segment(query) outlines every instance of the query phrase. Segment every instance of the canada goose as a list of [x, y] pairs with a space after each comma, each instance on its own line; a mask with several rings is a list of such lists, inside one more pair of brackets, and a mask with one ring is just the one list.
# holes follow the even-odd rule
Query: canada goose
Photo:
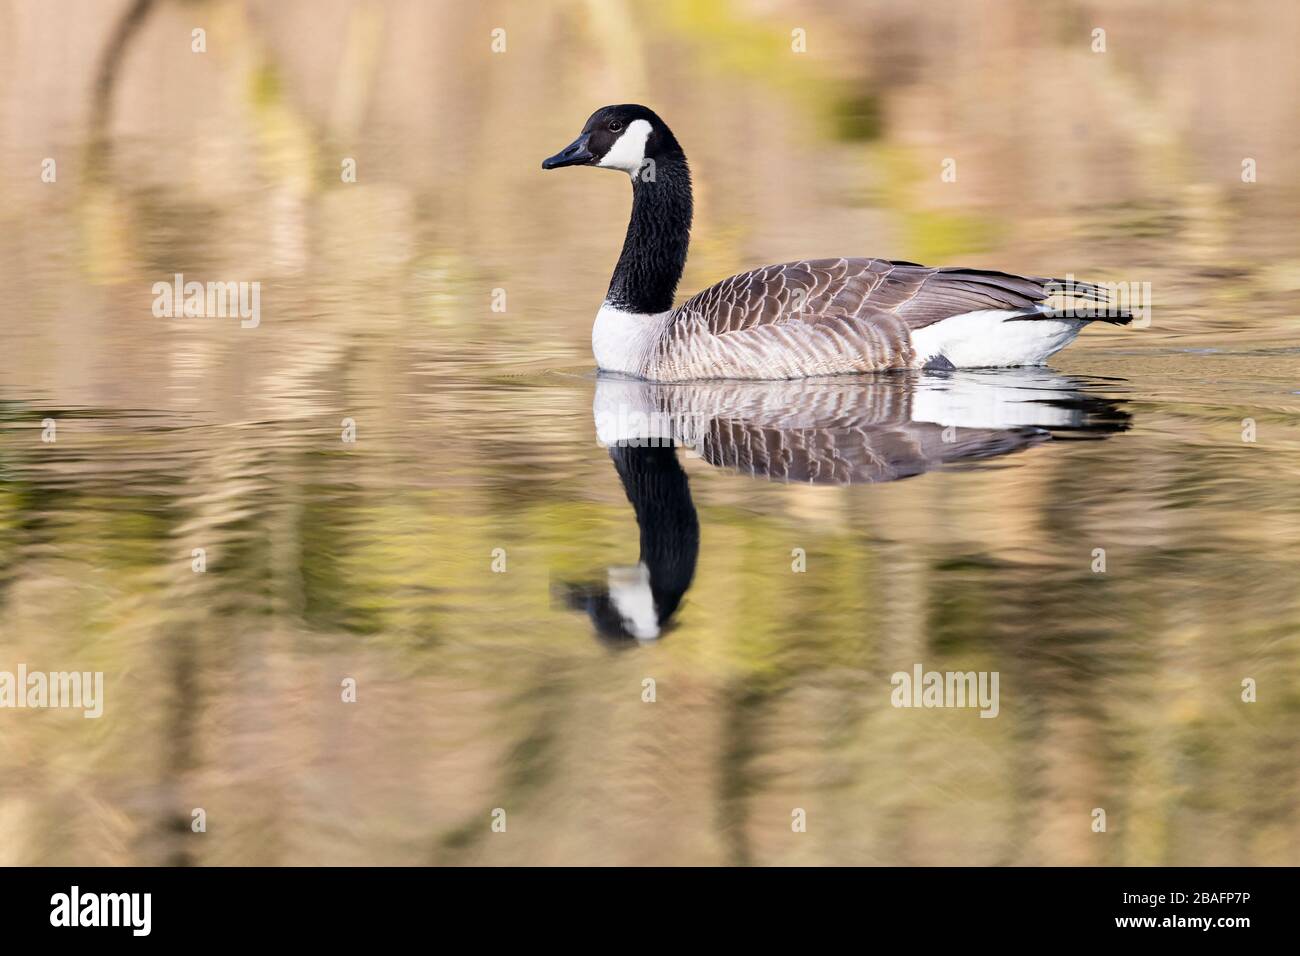
[[1050, 309], [1045, 300], [1059, 294], [1086, 303], [1107, 304], [1105, 293], [1097, 285], [966, 268], [931, 268], [908, 262], [866, 258], [815, 259], [771, 265], [724, 279], [674, 308], [673, 299], [686, 259], [693, 209], [690, 171], [682, 148], [667, 125], [650, 108], [631, 104], [604, 107], [593, 113], [574, 142], [542, 163], [543, 169], [582, 165], [619, 169], [630, 176], [633, 188], [632, 212], [623, 248], [592, 331], [593, 351], [600, 369], [658, 381], [730, 378], [781, 379], [905, 368], [960, 368], [1041, 365], [1095, 319], [1126, 325], [1132, 316], [1116, 310], [1090, 310], [1086, 304]]
[[598, 439], [608, 450], [637, 520], [640, 558], [635, 566], [610, 567], [603, 582], [566, 585], [567, 606], [587, 612], [600, 637], [621, 646], [661, 637], [694, 577], [700, 543], [699, 521], [675, 446], [687, 446], [707, 464], [775, 481], [826, 485], [893, 481], [941, 468], [992, 459], [1040, 444], [1059, 432], [1103, 437], [1127, 429], [1130, 417], [1114, 400], [1089, 395], [1078, 382], [1046, 369], [1022, 369], [1004, 373], [917, 371], [903, 374], [815, 380], [658, 383], [600, 375], [592, 408]]

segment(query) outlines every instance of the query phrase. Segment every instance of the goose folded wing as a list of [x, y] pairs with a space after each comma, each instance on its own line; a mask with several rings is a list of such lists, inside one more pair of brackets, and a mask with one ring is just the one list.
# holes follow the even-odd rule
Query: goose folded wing
[[801, 260], [764, 267], [731, 277], [704, 290], [681, 306], [682, 315], [703, 324], [711, 335], [726, 336], [772, 327], [802, 325], [807, 330], [824, 327], [839, 334], [862, 335], [865, 329], [876, 326], [885, 333], [919, 329], [951, 316], [979, 310], [1031, 311], [1055, 294], [1105, 304], [1105, 292], [1093, 284], [967, 268], [931, 268], [908, 262], [866, 258]]
[[779, 429], [731, 419], [716, 419], [711, 423], [697, 449], [709, 464], [776, 481], [837, 485], [882, 482], [906, 478], [960, 462], [975, 462], [1014, 452], [1046, 440], [1048, 434], [1040, 429], [1023, 427], [1003, 429], [960, 429], [955, 436], [939, 425], [925, 422], [901, 422], [891, 425]]

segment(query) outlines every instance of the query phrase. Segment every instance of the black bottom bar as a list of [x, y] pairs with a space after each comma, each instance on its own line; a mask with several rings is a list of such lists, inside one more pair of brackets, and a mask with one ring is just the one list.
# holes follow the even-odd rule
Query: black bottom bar
[[516, 927], [550, 935], [589, 935], [607, 921], [621, 937], [703, 923], [731, 937], [762, 936], [775, 922], [792, 929], [800, 923], [820, 933], [839, 928], [863, 939], [902, 933], [920, 942], [1105, 937], [1147, 940], [1203, 938], [1225, 943], [1262, 929], [1277, 931], [1289, 925], [1294, 869], [1042, 869], [769, 870], [233, 869], [28, 869], [0, 871], [0, 905], [7, 941], [36, 937], [53, 942], [76, 934], [81, 941], [144, 938], [176, 942], [280, 938], [336, 944], [352, 938], [360, 942], [451, 927], [480, 933], [487, 942]]

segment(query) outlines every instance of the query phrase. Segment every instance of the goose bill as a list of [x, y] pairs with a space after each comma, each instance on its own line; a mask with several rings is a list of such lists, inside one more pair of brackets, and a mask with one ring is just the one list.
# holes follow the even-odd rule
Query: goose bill
[[563, 150], [543, 161], [541, 167], [545, 170], [574, 165], [586, 164], [595, 158], [588, 148], [588, 135], [584, 133]]

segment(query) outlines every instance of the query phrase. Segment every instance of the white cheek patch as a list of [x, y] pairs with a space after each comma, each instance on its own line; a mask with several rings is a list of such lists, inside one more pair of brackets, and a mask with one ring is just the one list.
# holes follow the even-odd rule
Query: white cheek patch
[[651, 124], [642, 118], [633, 121], [597, 164], [602, 167], [620, 169], [633, 176], [640, 169], [645, 157], [645, 146], [652, 129]]
[[612, 567], [608, 569], [607, 576], [611, 600], [623, 620], [624, 625], [637, 640], [652, 640], [659, 637], [660, 630], [650, 585], [649, 571], [643, 563], [633, 567]]

